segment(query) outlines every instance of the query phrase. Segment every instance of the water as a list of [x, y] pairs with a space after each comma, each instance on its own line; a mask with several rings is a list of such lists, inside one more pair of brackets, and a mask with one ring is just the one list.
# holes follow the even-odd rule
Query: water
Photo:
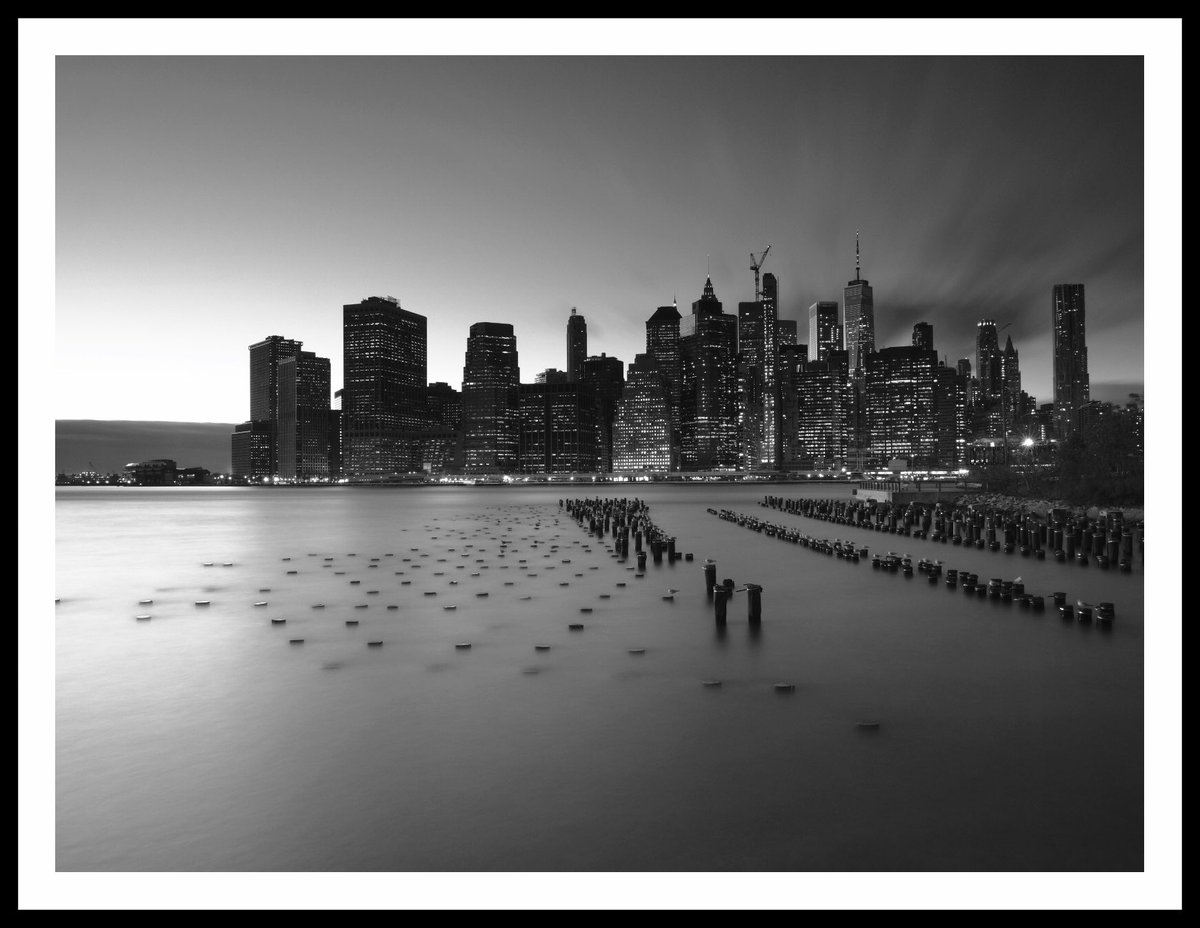
[[[640, 496], [695, 561], [649, 567], [642, 580], [558, 509], [567, 488], [349, 489], [58, 489], [56, 508], [56, 868], [61, 871], [936, 871], [1142, 870], [1143, 863], [1143, 579], [1140, 560], [1132, 575], [859, 531], [760, 508], [754, 486], [587, 488], [587, 495]], [[1112, 633], [927, 583], [814, 553], [716, 519], [709, 506], [795, 524], [809, 534], [935, 559], [986, 579], [1023, 577], [1028, 592], [1117, 604]], [[750, 634], [744, 594], [733, 598], [725, 636], [716, 633], [700, 569], [710, 556], [721, 578], [764, 585], [762, 634]], [[784, 487], [784, 497], [845, 495], [845, 487]]]

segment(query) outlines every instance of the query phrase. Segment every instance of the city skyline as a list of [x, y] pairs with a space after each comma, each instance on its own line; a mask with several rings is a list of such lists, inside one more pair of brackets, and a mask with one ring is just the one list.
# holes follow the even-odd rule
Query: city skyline
[[[916, 321], [935, 326], [939, 358], [970, 357], [977, 320], [996, 318], [1021, 350], [1025, 389], [1044, 403], [1052, 399], [1052, 356], [1047, 291], [1064, 280], [1087, 282], [1093, 397], [1117, 401], [1143, 389], [1142, 61], [1136, 58], [286, 58], [62, 58], [57, 68], [57, 351], [64, 382], [55, 403], [55, 417], [240, 421], [240, 345], [279, 332], [332, 359], [331, 385], [341, 387], [339, 306], [377, 294], [394, 294], [404, 309], [429, 319], [429, 379], [457, 385], [468, 328], [481, 320], [512, 324], [528, 369], [566, 368], [561, 323], [573, 306], [588, 320], [589, 351], [633, 361], [648, 312], [675, 299], [687, 306], [700, 295], [706, 275], [729, 306], [753, 298], [752, 254], [772, 246], [763, 268], [779, 279], [779, 318], [804, 321], [813, 302], [838, 300], [856, 272], [853, 238], [861, 231], [862, 277], [872, 282], [876, 346], [906, 346]], [[190, 320], [189, 351], [167, 362], [158, 350], [163, 307]], [[160, 367], [211, 383], [210, 389], [157, 394], [133, 387]], [[755, 124], [770, 125], [775, 145], [745, 145]]]
[[[909, 347], [917, 322], [932, 325], [937, 358], [976, 360], [976, 324], [991, 318], [1020, 353], [1021, 386], [1043, 404], [1053, 401], [1052, 287], [1085, 284], [1090, 398], [1121, 403], [1130, 391], [1147, 393], [1148, 455], [1160, 451], [1180, 403], [1178, 362], [1146, 364], [1146, 331], [1182, 331], [1178, 301], [1146, 303], [1144, 274], [1181, 271], [1181, 20], [174, 20], [19, 21], [19, 415], [21, 452], [50, 449], [55, 420], [90, 457], [177, 458], [186, 466], [247, 417], [247, 347], [276, 334], [331, 362], [330, 391], [343, 389], [343, 306], [386, 294], [428, 321], [428, 382], [459, 387], [470, 326], [486, 321], [513, 325], [525, 384], [546, 368], [567, 370], [562, 336], [572, 306], [588, 321], [590, 354], [621, 358], [647, 434], [634, 448], [661, 441], [663, 424], [646, 413], [670, 403], [648, 364], [647, 321], [676, 302], [686, 314], [708, 275], [727, 310], [753, 298], [752, 257], [772, 246], [763, 270], [778, 275], [780, 323], [796, 322], [804, 344], [810, 305], [844, 299], [856, 229], [862, 234], [862, 277], [871, 280], [877, 348]], [[397, 891], [412, 904], [581, 905], [795, 906], [924, 905], [953, 908], [1178, 906], [1180, 898], [1178, 604], [1158, 581], [1146, 585], [1145, 618], [1167, 614], [1167, 633], [1145, 637], [1145, 873], [873, 873], [881, 891], [863, 900], [860, 873], [665, 873], [648, 882], [618, 874], [473, 873], [468, 896], [453, 895], [463, 873], [392, 874], [369, 882], [335, 873], [276, 873], [271, 880], [223, 881], [197, 897], [188, 873], [130, 883], [55, 872], [54, 777], [56, 622], [45, 601], [56, 582], [52, 555], [29, 571], [23, 546], [21, 595], [21, 655], [21, 907], [248, 904], [394, 907]], [[1068, 174], [1037, 171], [1064, 151], [1037, 133], [1057, 120], [1078, 143]], [[21, 534], [54, 541], [55, 524], [22, 493]], [[796, 388], [816, 400], [827, 395], [836, 374], [813, 364]], [[35, 407], [34, 371], [50, 366], [52, 417]], [[1148, 512], [1158, 513], [1157, 483], [1146, 488]], [[1095, 79], [1106, 65], [1119, 65], [1120, 79]], [[1015, 61], [1033, 71], [1008, 81]]]

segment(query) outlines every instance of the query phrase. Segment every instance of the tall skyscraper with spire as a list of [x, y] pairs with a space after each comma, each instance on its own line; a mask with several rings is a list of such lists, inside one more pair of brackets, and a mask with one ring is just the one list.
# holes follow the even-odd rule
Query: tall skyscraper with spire
[[577, 313], [577, 309], [572, 307], [567, 326], [567, 368], [568, 382], [578, 382], [582, 376], [583, 364], [587, 357], [587, 328], [585, 318]]
[[680, 320], [680, 361], [681, 401], [680, 406], [681, 468], [685, 470], [734, 470], [739, 462], [737, 419], [737, 316], [722, 312], [722, 303], [716, 298], [711, 279], [707, 277], [701, 298], [692, 304], [692, 314]]
[[1083, 284], [1058, 284], [1053, 287], [1052, 302], [1053, 364], [1054, 395], [1056, 428], [1059, 438], [1065, 438], [1080, 429], [1079, 409], [1090, 401], [1090, 380], [1088, 370], [1085, 331], [1085, 301]]
[[861, 260], [858, 231], [856, 233], [856, 258], [855, 279], [850, 281], [844, 289], [843, 310], [843, 332], [852, 375], [864, 369], [867, 355], [875, 351], [875, 336], [873, 302], [873, 291], [868, 281], [861, 277]]

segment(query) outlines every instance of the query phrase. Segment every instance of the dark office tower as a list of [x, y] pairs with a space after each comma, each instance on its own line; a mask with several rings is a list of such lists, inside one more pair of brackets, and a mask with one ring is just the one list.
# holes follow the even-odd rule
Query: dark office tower
[[586, 320], [582, 315], [578, 315], [576, 308], [572, 307], [567, 326], [567, 374], [569, 382], [576, 382], [581, 378], [583, 363], [587, 357], [587, 333]]
[[1000, 398], [1002, 387], [1001, 354], [998, 342], [998, 332], [995, 320], [981, 320], [977, 326], [975, 375], [979, 380], [981, 400], [985, 403], [992, 403]]
[[778, 347], [777, 377], [780, 390], [780, 444], [779, 467], [786, 468], [794, 466], [796, 427], [796, 375], [801, 366], [808, 363], [808, 346], [803, 344], [781, 344]]
[[842, 351], [842, 329], [838, 320], [839, 304], [835, 301], [820, 301], [811, 305], [808, 310], [808, 342], [813, 361], [824, 361], [829, 351]]
[[436, 382], [428, 384], [426, 398], [426, 407], [429, 424], [427, 431], [421, 436], [421, 467], [431, 474], [461, 473], [463, 463], [462, 420], [462, 400], [460, 392], [444, 382]]
[[570, 382], [567, 372], [552, 368], [543, 371], [535, 376], [535, 382], [540, 384], [545, 383], [553, 384]]
[[799, 364], [793, 376], [794, 392], [788, 403], [787, 417], [794, 421], [788, 458], [788, 468], [804, 470], [825, 470], [840, 466], [846, 459], [849, 436], [850, 384], [848, 378], [848, 357], [845, 351], [829, 351], [825, 360]]
[[679, 345], [681, 396], [680, 407], [681, 469], [690, 471], [733, 470], [738, 466], [739, 456], [737, 421], [737, 316], [724, 313], [708, 278], [700, 299], [692, 304], [692, 314], [681, 318]]
[[279, 397], [279, 477], [292, 480], [328, 479], [329, 470], [330, 361], [311, 352], [300, 351], [290, 357], [280, 360], [278, 369]]
[[740, 467], [745, 470], [773, 468], [778, 458], [775, 442], [778, 436], [777, 412], [778, 408], [776, 367], [778, 354], [776, 340], [778, 321], [776, 314], [777, 283], [773, 274], [764, 275], [762, 301], [738, 303], [738, 398], [737, 417], [741, 448]]
[[249, 347], [250, 357], [250, 421], [266, 423], [269, 444], [266, 475], [274, 476], [279, 473], [278, 418], [278, 362], [301, 350], [302, 342], [273, 335]]
[[462, 398], [460, 392], [444, 382], [435, 382], [429, 384], [427, 388], [427, 407], [431, 423], [436, 426], [457, 429], [461, 428], [462, 418]]
[[358, 303], [343, 306], [343, 470], [348, 477], [378, 479], [419, 469], [419, 434], [426, 427], [425, 394], [427, 378], [427, 318], [403, 309], [394, 297], [369, 297]]
[[933, 350], [933, 329], [932, 325], [925, 322], [921, 322], [914, 325], [912, 337], [912, 346], [926, 350]]
[[1083, 284], [1059, 284], [1054, 286], [1052, 314], [1054, 397], [1058, 437], [1065, 438], [1080, 429], [1079, 409], [1090, 401], [1090, 384], [1085, 336], [1085, 297]]
[[468, 474], [513, 473], [517, 471], [520, 427], [518, 387], [520, 379], [516, 341], [511, 324], [481, 322], [471, 326], [467, 346], [462, 385], [464, 468]]
[[875, 351], [875, 336], [873, 302], [873, 291], [868, 282], [861, 277], [861, 272], [858, 236], [856, 231], [856, 276], [844, 289], [843, 305], [844, 309], [843, 328], [845, 348], [849, 353], [851, 374], [865, 369], [867, 355]]
[[236, 426], [231, 436], [231, 473], [233, 477], [261, 480], [272, 476], [270, 464], [271, 444], [271, 430], [269, 420], [248, 420]]
[[885, 461], [899, 457], [908, 459], [915, 465], [930, 466], [937, 464], [937, 410], [936, 391], [938, 362], [935, 352], [914, 347], [883, 348], [869, 356], [865, 380], [865, 405], [870, 446], [873, 453]]
[[680, 394], [681, 388], [679, 343], [681, 317], [676, 305], [660, 306], [646, 323], [646, 354], [658, 369], [666, 384], [672, 429], [672, 459], [671, 470], [679, 470], [681, 443], [680, 420]]
[[638, 354], [629, 366], [623, 394], [618, 403], [613, 426], [613, 454], [612, 469], [616, 472], [668, 473], [672, 468], [670, 393], [667, 380], [662, 374], [654, 358], [647, 354]]
[[592, 385], [582, 382], [572, 383], [520, 384], [518, 389], [519, 399], [519, 437], [518, 470], [526, 474], [590, 473], [597, 471], [597, 442], [596, 401]]
[[624, 386], [624, 365], [619, 359], [603, 354], [588, 358], [584, 362], [580, 382], [591, 386], [596, 405], [595, 415], [597, 430], [596, 443], [599, 455], [599, 470], [605, 473], [612, 472], [612, 430], [616, 412], [616, 406], [622, 395]]
[[968, 427], [966, 396], [968, 381], [955, 369], [940, 363], [935, 371], [934, 404], [934, 457], [938, 465], [948, 468], [964, 462]]
[[792, 345], [796, 345], [798, 341], [798, 324], [796, 320], [779, 319], [777, 329], [777, 346]]
[[1005, 420], [1006, 424], [1011, 428], [1019, 419], [1022, 412], [1022, 393], [1019, 355], [1013, 345], [1010, 335], [1000, 356], [1000, 378]]

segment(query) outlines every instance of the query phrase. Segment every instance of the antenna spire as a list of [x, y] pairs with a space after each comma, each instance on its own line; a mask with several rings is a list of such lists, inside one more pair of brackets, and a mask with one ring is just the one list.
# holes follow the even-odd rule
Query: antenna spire
[[856, 271], [855, 280], [861, 280], [860, 252], [859, 241], [859, 231], [856, 229]]

